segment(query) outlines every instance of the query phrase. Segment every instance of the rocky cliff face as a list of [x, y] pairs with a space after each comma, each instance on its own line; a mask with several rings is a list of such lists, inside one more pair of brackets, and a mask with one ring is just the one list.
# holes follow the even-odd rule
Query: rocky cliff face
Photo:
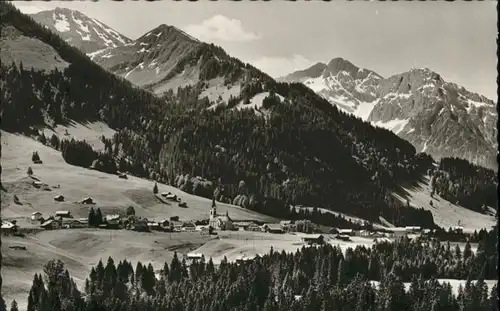
[[470, 92], [455, 84], [444, 81], [440, 75], [426, 68], [412, 70], [386, 78], [366, 69], [361, 69], [338, 57], [326, 65], [321, 63], [305, 70], [293, 73], [279, 80], [289, 82], [302, 82], [339, 108], [374, 124], [391, 130], [414, 145], [418, 151], [425, 152], [438, 159], [442, 157], [459, 157], [489, 168], [497, 169], [496, 154], [497, 114], [494, 102], [480, 95]]
[[67, 43], [76, 47], [85, 53], [93, 52], [107, 48], [122, 46], [133, 41], [119, 33], [108, 26], [93, 18], [87, 16], [78, 11], [64, 8], [57, 8], [53, 10], [44, 11], [31, 15], [34, 20], [60, 35]]

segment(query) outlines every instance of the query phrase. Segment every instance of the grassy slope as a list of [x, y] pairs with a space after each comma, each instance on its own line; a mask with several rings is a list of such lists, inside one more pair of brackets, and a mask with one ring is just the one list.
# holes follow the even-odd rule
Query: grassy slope
[[[104, 213], [125, 213], [127, 206], [134, 206], [138, 216], [153, 218], [161, 218], [177, 215], [183, 220], [199, 219], [208, 217], [211, 200], [188, 194], [176, 188], [158, 183], [159, 192], [169, 191], [181, 197], [187, 204], [187, 208], [178, 207], [176, 203], [168, 204], [162, 204], [151, 194], [154, 182], [129, 176], [128, 180], [120, 179], [116, 176], [69, 165], [65, 162], [59, 152], [32, 139], [2, 131], [2, 180], [7, 191], [2, 193], [2, 214], [5, 219], [17, 218], [23, 224], [34, 210], [42, 212], [45, 216], [58, 210], [69, 210], [77, 217], [87, 217], [89, 206], [74, 203], [88, 196], [93, 198]], [[272, 220], [272, 218], [236, 206], [218, 203], [218, 212], [224, 214], [227, 210], [233, 219]], [[79, 138], [93, 138], [89, 134], [90, 129], [101, 129], [101, 133], [97, 131], [95, 137], [113, 131], [102, 124], [87, 127], [79, 126], [71, 128], [67, 131]], [[60, 185], [59, 189], [48, 191], [33, 188], [31, 184], [32, 180], [25, 174], [29, 166], [33, 168], [34, 174], [42, 182], [52, 186]], [[44, 164], [36, 165], [31, 162], [31, 153], [37, 150]], [[54, 202], [53, 197], [59, 194], [65, 196], [66, 201], [61, 203]], [[18, 205], [13, 202], [13, 195], [17, 195], [23, 205]], [[89, 139], [97, 144], [98, 139]]]
[[[453, 204], [437, 195], [431, 198], [430, 178], [426, 177], [414, 187], [407, 187], [403, 188], [406, 193], [404, 195], [409, 199], [411, 206], [418, 208], [424, 207], [423, 208], [432, 212], [434, 219], [434, 221], [437, 225], [446, 229], [458, 225], [458, 221], [460, 221], [462, 227], [464, 227], [464, 231], [470, 231], [479, 230], [484, 227], [488, 230], [497, 223], [494, 216], [478, 213], [458, 205]], [[395, 195], [401, 202], [406, 203], [406, 199], [399, 195]], [[433, 207], [429, 204], [432, 199]]]
[[9, 26], [7, 27], [2, 27], [0, 46], [0, 58], [4, 64], [10, 64], [14, 62], [19, 65], [22, 62], [24, 68], [27, 69], [32, 68], [40, 70], [50, 71], [55, 69], [62, 70], [70, 65], [65, 61], [64, 61], [53, 47], [36, 38], [26, 37], [16, 29], [13, 27]]

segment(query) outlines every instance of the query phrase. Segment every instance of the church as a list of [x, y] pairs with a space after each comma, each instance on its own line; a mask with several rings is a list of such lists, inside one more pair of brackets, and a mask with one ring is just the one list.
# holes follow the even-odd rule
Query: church
[[216, 209], [215, 198], [213, 198], [212, 203], [211, 210], [210, 208], [209, 226], [210, 226], [215, 229], [220, 230], [233, 230], [234, 228], [233, 222], [231, 218], [229, 216], [227, 210], [225, 215], [218, 215]]

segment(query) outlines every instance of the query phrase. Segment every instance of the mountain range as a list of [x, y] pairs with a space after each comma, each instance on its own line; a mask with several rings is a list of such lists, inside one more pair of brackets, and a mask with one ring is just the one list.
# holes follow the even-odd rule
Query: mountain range
[[[419, 224], [432, 227], [432, 214], [428, 211], [402, 204], [391, 195], [404, 184], [416, 182], [434, 168], [432, 158], [389, 130], [380, 128], [344, 112], [322, 94], [318, 95], [302, 83], [285, 83], [277, 81], [250, 65], [228, 55], [222, 48], [199, 41], [173, 26], [161, 25], [128, 43], [88, 52], [46, 27], [36, 24], [33, 16], [28, 17], [9, 5], [2, 5], [2, 77], [0, 81], [2, 101], [2, 129], [14, 132], [33, 133], [33, 128], [71, 121], [103, 121], [117, 132], [111, 141], [105, 141], [105, 159], [108, 164], [114, 158], [121, 171], [175, 185], [186, 191], [239, 205], [279, 217], [290, 218], [289, 204], [306, 204], [356, 215], [375, 222], [382, 216], [397, 225]], [[356, 110], [380, 96], [382, 81], [390, 81], [371, 71], [360, 69], [342, 59], [336, 59], [326, 67], [320, 64], [295, 76], [310, 75], [321, 77], [327, 69], [329, 79], [342, 85], [345, 91], [342, 95], [332, 92], [330, 97], [351, 96], [357, 103], [345, 102]], [[74, 142], [71, 150], [87, 155], [74, 163], [85, 166], [96, 159], [85, 142]], [[195, 181], [201, 177], [212, 181], [216, 189], [206, 188]], [[30, 50], [19, 49], [29, 43]], [[81, 16], [73, 12], [67, 16]]]
[[446, 81], [437, 73], [427, 68], [414, 69], [385, 78], [371, 70], [360, 68], [343, 58], [335, 58], [327, 64], [319, 63], [304, 70], [297, 71], [278, 79], [285, 82], [297, 82], [302, 83], [345, 112], [370, 122], [374, 125], [389, 129], [415, 146], [418, 151], [427, 153], [438, 159], [445, 157], [458, 157], [489, 168], [497, 169], [496, 153], [497, 149], [497, 115], [495, 103], [483, 96], [469, 91], [462, 87]]
[[[438, 159], [445, 157], [458, 157], [489, 168], [497, 169], [496, 152], [497, 148], [496, 109], [494, 102], [478, 94], [469, 91], [453, 83], [447, 82], [438, 74], [427, 68], [414, 69], [385, 78], [372, 70], [360, 68], [343, 58], [334, 58], [328, 64], [318, 63], [306, 69], [294, 72], [277, 80], [283, 82], [301, 82], [340, 109], [374, 125], [388, 129], [413, 144], [418, 151], [427, 153]], [[241, 90], [242, 80], [229, 81], [205, 75], [214, 67], [231, 68], [230, 62], [240, 62], [231, 58], [222, 50], [199, 41], [176, 27], [162, 24], [135, 40], [130, 40], [99, 21], [74, 10], [60, 8], [31, 15], [36, 21], [58, 32], [67, 42], [83, 51], [95, 62], [107, 70], [130, 81], [136, 85], [160, 95], [172, 90], [176, 92], [179, 87], [198, 85], [202, 90], [200, 97], [207, 96], [210, 101], [227, 102], [230, 97], [238, 95]]]

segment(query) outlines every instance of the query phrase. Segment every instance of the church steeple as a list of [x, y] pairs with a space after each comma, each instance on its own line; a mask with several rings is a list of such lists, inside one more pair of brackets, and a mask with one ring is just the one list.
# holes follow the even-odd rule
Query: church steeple
[[215, 197], [213, 197], [212, 201], [212, 205], [210, 211], [210, 219], [213, 219], [217, 217], [216, 206], [215, 201]]

